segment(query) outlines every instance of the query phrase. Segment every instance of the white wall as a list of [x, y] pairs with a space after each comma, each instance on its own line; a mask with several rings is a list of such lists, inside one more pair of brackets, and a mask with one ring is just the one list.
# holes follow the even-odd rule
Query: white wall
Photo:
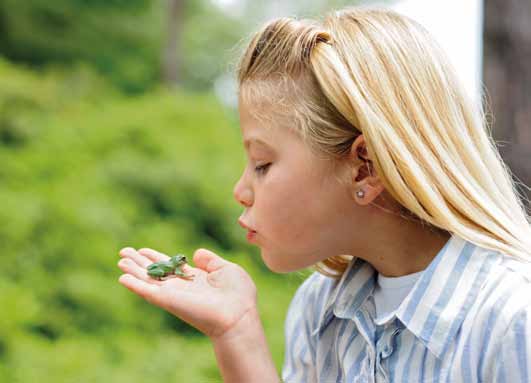
[[472, 97], [478, 102], [481, 94], [482, 80], [482, 69], [483, 43], [482, 39], [483, 23], [483, 0], [402, 0], [394, 4], [392, 8], [418, 21], [433, 34], [435, 38], [446, 51]]

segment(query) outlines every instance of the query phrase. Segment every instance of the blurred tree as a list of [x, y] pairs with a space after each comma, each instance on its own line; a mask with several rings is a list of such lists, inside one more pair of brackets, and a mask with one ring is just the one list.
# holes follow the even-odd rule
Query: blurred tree
[[319, 17], [332, 7], [339, 7], [357, 2], [342, 0], [306, 0], [255, 2], [247, 0], [128, 0], [56, 0], [52, 2], [44, 0], [0, 0], [0, 54], [14, 62], [40, 67], [50, 64], [71, 67], [77, 60], [91, 65], [121, 89], [130, 93], [144, 92], [161, 82], [195, 90], [206, 90], [211, 88], [216, 78], [232, 69], [231, 65], [238, 59], [241, 46], [250, 31], [259, 28], [261, 23], [271, 18], [280, 16]]
[[69, 67], [78, 62], [84, 62], [94, 67], [121, 89], [132, 94], [148, 90], [162, 81], [173, 84], [178, 83], [187, 89], [204, 90], [211, 88], [214, 79], [226, 68], [222, 65], [227, 61], [227, 51], [244, 33], [242, 19], [235, 18], [212, 5], [210, 0], [187, 1], [183, 0], [95, 0], [91, 1], [77, 0], [58, 0], [51, 2], [44, 0], [0, 0], [0, 55], [16, 63], [28, 64], [34, 67], [42, 67], [51, 64]]
[[36, 66], [42, 66], [49, 63], [57, 63], [69, 66], [78, 60], [91, 64], [124, 90], [133, 92], [145, 89], [158, 78], [158, 56], [160, 41], [159, 20], [161, 16], [157, 12], [156, 3], [152, 0], [111, 0], [107, 1], [99, 0], [88, 1], [80, 0], [56, 0], [52, 2], [44, 0], [27, 0], [22, 2], [15, 0], [0, 0], [0, 54], [15, 62], [21, 62]]
[[182, 49], [180, 42], [182, 31], [182, 25], [183, 9], [185, 2], [184, 0], [167, 0], [167, 22], [166, 43], [164, 50], [162, 61], [162, 70], [164, 82], [169, 85], [175, 85], [179, 82], [181, 75], [180, 71], [181, 67], [181, 62], [180, 57], [182, 54]]
[[[519, 181], [527, 185], [531, 185], [531, 22], [531, 2], [527, 0], [485, 0], [484, 46], [484, 82], [487, 86], [490, 103], [494, 117], [493, 132], [496, 141], [503, 141], [499, 151]], [[521, 190], [521, 192], [531, 198], [530, 190]]]

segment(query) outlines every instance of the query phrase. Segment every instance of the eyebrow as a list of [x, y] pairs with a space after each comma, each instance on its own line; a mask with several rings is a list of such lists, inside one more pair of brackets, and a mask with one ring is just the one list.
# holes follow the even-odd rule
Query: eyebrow
[[268, 148], [271, 148], [271, 146], [264, 141], [258, 138], [249, 138], [244, 141], [244, 146], [247, 150], [251, 144], [252, 143], [258, 143]]

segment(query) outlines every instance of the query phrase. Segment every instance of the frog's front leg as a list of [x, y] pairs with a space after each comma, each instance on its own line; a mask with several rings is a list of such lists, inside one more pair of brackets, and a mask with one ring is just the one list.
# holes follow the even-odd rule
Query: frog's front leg
[[193, 280], [195, 275], [192, 274], [188, 275], [183, 272], [180, 268], [176, 268], [174, 271], [174, 273], [175, 275], [185, 279]]

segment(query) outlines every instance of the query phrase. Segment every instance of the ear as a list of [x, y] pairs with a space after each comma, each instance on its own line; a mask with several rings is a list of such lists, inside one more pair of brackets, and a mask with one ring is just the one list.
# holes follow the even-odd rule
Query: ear
[[[356, 138], [351, 147], [350, 155], [350, 159], [352, 167], [351, 180], [351, 195], [359, 205], [369, 205], [377, 196], [381, 194], [384, 189], [384, 187], [374, 167], [363, 136], [361, 135]], [[363, 190], [364, 194], [363, 198], [358, 197], [356, 193], [360, 190]]]

